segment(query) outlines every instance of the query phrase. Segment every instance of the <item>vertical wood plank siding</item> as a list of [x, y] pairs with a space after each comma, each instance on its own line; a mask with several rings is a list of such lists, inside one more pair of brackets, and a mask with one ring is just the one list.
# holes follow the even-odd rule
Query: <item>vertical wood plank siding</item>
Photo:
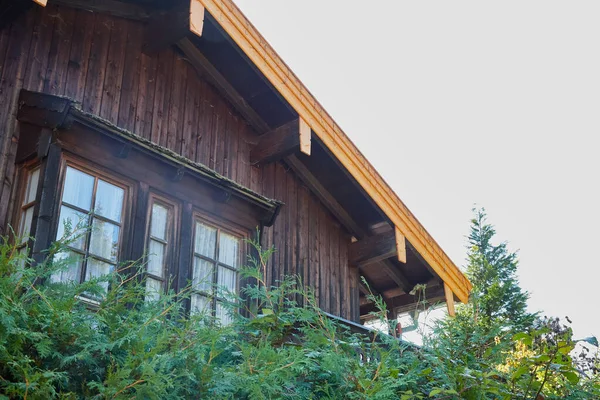
[[351, 319], [357, 319], [357, 271], [348, 267], [347, 246], [350, 240], [349, 235], [319, 201], [284, 164], [280, 163], [257, 167], [251, 166], [249, 160], [250, 148], [257, 140], [254, 132], [231, 106], [207, 82], [200, 78], [190, 63], [170, 48], [152, 56], [141, 53], [143, 24], [136, 22], [48, 4], [46, 8], [36, 7], [0, 32], [0, 177], [0, 228], [3, 232], [9, 222], [9, 211], [15, 178], [14, 160], [19, 133], [16, 122], [17, 100], [21, 88], [70, 97], [81, 103], [84, 110], [96, 114], [121, 127], [205, 165], [255, 191], [285, 203], [275, 224], [263, 231], [263, 245], [276, 247], [277, 251], [268, 263], [268, 281], [271, 285], [287, 274], [297, 274], [314, 289], [319, 305], [326, 311]]

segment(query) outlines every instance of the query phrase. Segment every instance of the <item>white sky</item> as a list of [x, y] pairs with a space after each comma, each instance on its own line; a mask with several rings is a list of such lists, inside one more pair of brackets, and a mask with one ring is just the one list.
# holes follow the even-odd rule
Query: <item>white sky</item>
[[555, 316], [572, 318], [576, 336], [600, 335], [599, 291], [600, 267], [598, 260], [600, 216], [600, 139], [600, 1], [457, 1], [235, 0], [238, 5], [372, 163], [457, 265], [464, 265], [466, 240], [473, 204], [484, 206], [502, 241], [507, 240], [512, 251], [519, 249], [521, 286], [531, 293], [530, 308]]

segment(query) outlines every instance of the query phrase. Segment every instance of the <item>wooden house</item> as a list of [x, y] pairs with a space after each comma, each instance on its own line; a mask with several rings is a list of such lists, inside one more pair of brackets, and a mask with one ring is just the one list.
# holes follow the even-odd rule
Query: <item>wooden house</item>
[[334, 316], [360, 323], [373, 308], [361, 276], [395, 314], [411, 309], [417, 298], [409, 293], [418, 284], [426, 284], [426, 298], [431, 302], [446, 301], [451, 313], [455, 299], [466, 302], [471, 284], [328, 114], [233, 3], [229, 0], [0, 0], [0, 227], [5, 235], [11, 226], [21, 235], [33, 237], [31, 256], [38, 260], [51, 243], [64, 233], [64, 222], [91, 224], [92, 229], [71, 245], [71, 268], [53, 279], [82, 281], [113, 270], [119, 262], [148, 257], [147, 282], [149, 296], [158, 295], [170, 279], [178, 290], [191, 281], [196, 282], [189, 310], [207, 309], [226, 320], [219, 297], [212, 292], [213, 283], [236, 290], [246, 247], [244, 239], [260, 228], [262, 245], [278, 249], [267, 265], [267, 282], [274, 285], [284, 275], [296, 274], [315, 291], [320, 308]]

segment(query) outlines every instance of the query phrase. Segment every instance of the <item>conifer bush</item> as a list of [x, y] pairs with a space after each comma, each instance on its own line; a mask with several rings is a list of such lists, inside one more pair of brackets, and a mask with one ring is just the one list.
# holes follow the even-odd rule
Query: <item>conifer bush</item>
[[[563, 346], [572, 345], [568, 334], [549, 340], [548, 331], [523, 332], [517, 339], [502, 337], [502, 329], [480, 331], [470, 328], [468, 314], [441, 324], [423, 347], [409, 345], [389, 335], [375, 331], [368, 335], [353, 334], [320, 311], [313, 295], [296, 277], [286, 277], [275, 287], [269, 287], [263, 279], [266, 261], [274, 249], [263, 250], [255, 241], [256, 257], [250, 258], [242, 273], [245, 284], [238, 298], [228, 304], [234, 322], [224, 327], [208, 315], [190, 315], [185, 311], [190, 287], [176, 293], [171, 290], [155, 301], [145, 301], [144, 264], [134, 262], [125, 264], [112, 274], [80, 284], [52, 282], [52, 274], [67, 267], [68, 261], [56, 256], [64, 249], [65, 241], [54, 243], [41, 264], [35, 265], [20, 252], [13, 238], [3, 237], [0, 250], [0, 397], [12, 399], [187, 399], [462, 399], [494, 399], [531, 398], [537, 392], [547, 398], [593, 398], [600, 393], [597, 380], [593, 375], [581, 380]], [[533, 351], [522, 357], [509, 356], [517, 341]], [[373, 296], [380, 310], [372, 317], [386, 319], [385, 303]]]

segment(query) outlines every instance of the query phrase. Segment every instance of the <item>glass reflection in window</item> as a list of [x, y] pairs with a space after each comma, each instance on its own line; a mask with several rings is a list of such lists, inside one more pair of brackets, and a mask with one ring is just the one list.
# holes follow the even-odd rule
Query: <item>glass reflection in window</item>
[[[55, 281], [68, 281], [81, 282], [109, 274], [116, 269], [121, 240], [124, 204], [126, 189], [118, 185], [111, 183], [95, 174], [67, 165], [65, 170], [56, 240], [63, 240], [70, 250], [57, 258], [66, 260], [65, 269], [51, 277]], [[102, 286], [107, 290], [108, 285], [104, 282]]]
[[167, 266], [170, 250], [169, 246], [173, 245], [173, 222], [174, 206], [155, 199], [152, 202], [150, 210], [147, 244], [146, 291], [146, 300], [156, 300], [165, 290], [168, 275], [167, 270]]
[[192, 272], [192, 284], [193, 292], [191, 300], [191, 313], [198, 313], [202, 312], [210, 315], [214, 314], [215, 318], [223, 324], [228, 324], [232, 321], [228, 309], [223, 305], [226, 300], [233, 301], [236, 295], [240, 252], [240, 238], [208, 224], [198, 219], [195, 223], [194, 248], [194, 256]]

